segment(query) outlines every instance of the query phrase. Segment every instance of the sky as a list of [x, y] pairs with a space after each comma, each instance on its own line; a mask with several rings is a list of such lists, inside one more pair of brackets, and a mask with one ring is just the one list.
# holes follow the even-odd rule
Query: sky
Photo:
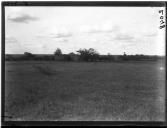
[[162, 7], [80, 7], [42, 6], [32, 6], [22, 7], [17, 6], [13, 7], [5, 7], [5, 54], [22, 54], [25, 52], [30, 52], [34, 54], [53, 54], [56, 49], [60, 48], [65, 55], [71, 52], [76, 53], [77, 50], [85, 48], [93, 48], [101, 54], [106, 54], [119, 55], [124, 53], [129, 54], [136, 54], [159, 55], [165, 55], [165, 28], [161, 29], [159, 28], [160, 24], [160, 15], [159, 10], [161, 9], [166, 10]]

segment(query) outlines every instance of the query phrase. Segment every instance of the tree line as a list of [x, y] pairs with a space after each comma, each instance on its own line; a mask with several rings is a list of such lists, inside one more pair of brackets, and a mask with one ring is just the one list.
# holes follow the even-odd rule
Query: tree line
[[156, 56], [152, 56], [139, 54], [133, 55], [126, 55], [126, 53], [125, 53], [122, 55], [110, 55], [112, 54], [104, 55], [100, 55], [96, 50], [92, 48], [86, 49], [79, 49], [76, 54], [72, 52], [68, 54], [63, 54], [61, 49], [59, 48], [57, 48], [54, 53], [55, 54], [44, 55], [46, 54], [41, 55], [33, 54], [29, 52], [26, 52], [22, 55], [15, 55], [9, 54], [11, 55], [5, 55], [5, 60], [10, 61], [34, 60], [45, 60], [62, 61], [83, 61], [90, 62], [107, 61], [132, 61], [130, 60], [138, 61], [142, 61], [146, 60], [155, 61], [160, 59], [163, 57]]

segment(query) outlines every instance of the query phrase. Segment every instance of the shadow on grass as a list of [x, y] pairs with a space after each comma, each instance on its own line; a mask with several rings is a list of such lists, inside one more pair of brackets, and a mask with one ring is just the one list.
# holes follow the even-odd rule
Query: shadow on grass
[[33, 69], [34, 68], [40, 72], [41, 73], [45, 75], [46, 75], [50, 76], [55, 74], [56, 73], [58, 72], [53, 70], [49, 67], [47, 66], [43, 67], [45, 66], [39, 66], [33, 65]]

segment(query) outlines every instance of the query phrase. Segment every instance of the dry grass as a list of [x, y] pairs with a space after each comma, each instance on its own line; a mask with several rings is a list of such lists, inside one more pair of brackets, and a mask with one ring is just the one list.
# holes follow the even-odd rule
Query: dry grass
[[6, 117], [6, 120], [24, 120], [28, 121], [41, 120], [81, 120], [89, 120], [120, 121], [153, 121], [164, 120], [164, 116], [165, 110], [164, 106], [165, 104], [164, 100], [165, 94], [164, 90], [165, 86], [165, 70], [160, 70], [160, 67], [164, 67], [165, 65], [161, 63], [150, 62], [136, 63], [95, 63], [53, 62], [35, 62], [6, 62], [6, 69], [5, 92], [5, 111], [6, 115], [14, 117], [10, 119]]

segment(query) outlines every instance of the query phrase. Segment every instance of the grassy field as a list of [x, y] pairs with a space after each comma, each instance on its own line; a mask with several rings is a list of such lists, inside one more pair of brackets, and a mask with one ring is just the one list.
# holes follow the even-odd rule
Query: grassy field
[[6, 62], [5, 77], [5, 116], [12, 116], [12, 118], [5, 118], [5, 120], [38, 121], [62, 121], [66, 120], [71, 121], [96, 121], [100, 120], [107, 121], [163, 121], [165, 116], [165, 64], [156, 62], [139, 62], [107, 63], [100, 62], [94, 63], [78, 62], [50, 62], [25, 61], [21, 62]]

